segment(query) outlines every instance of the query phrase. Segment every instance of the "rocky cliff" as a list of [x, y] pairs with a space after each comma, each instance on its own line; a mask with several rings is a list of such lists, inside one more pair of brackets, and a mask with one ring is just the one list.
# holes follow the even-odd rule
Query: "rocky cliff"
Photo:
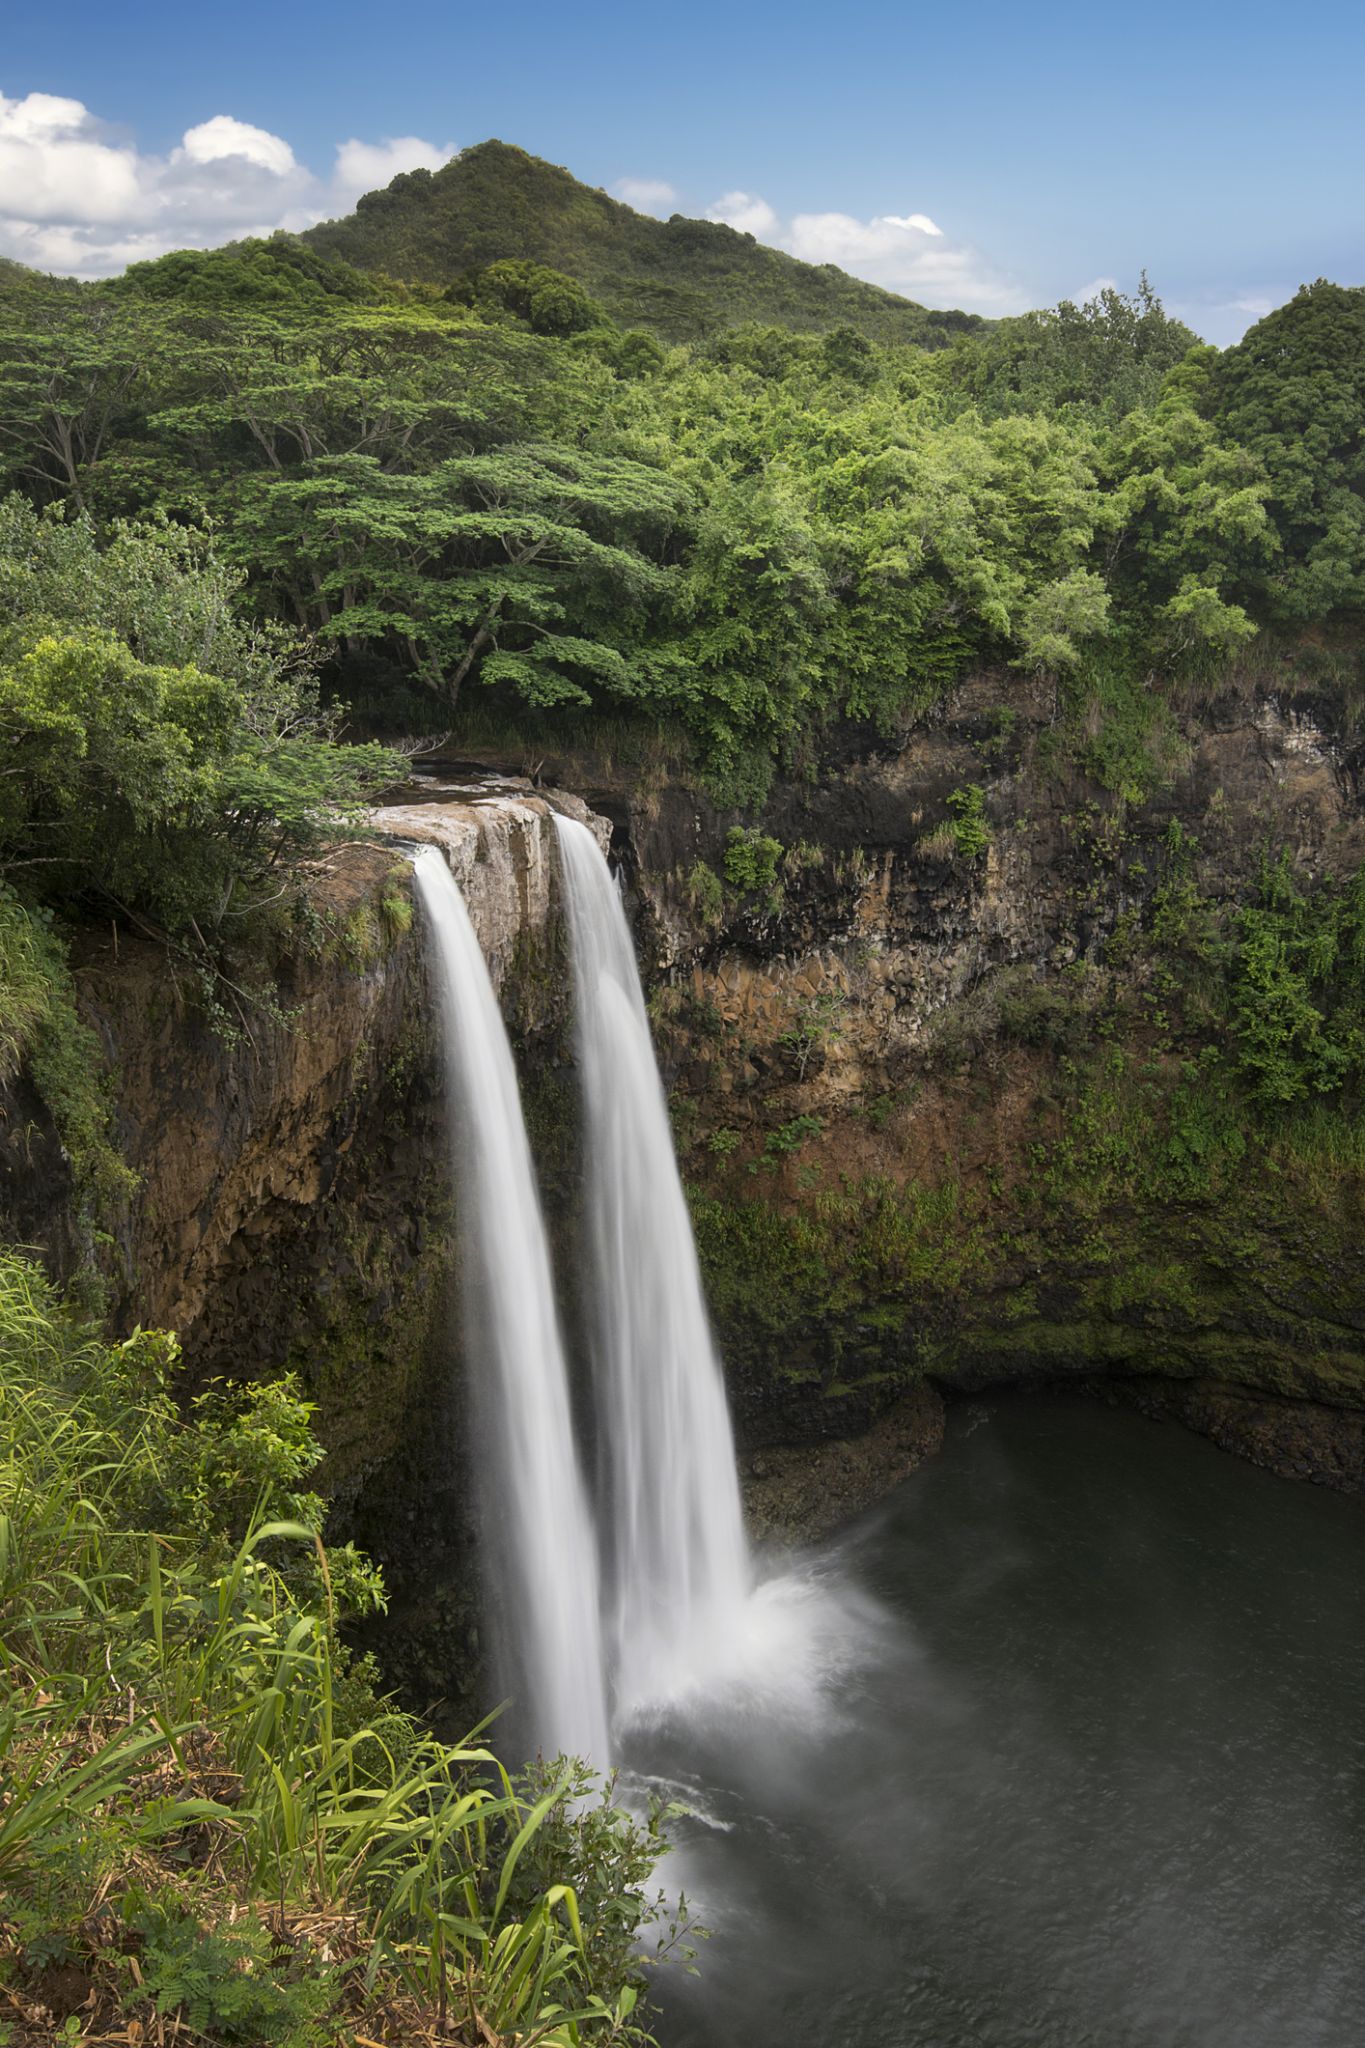
[[[1115, 792], [1056, 759], [1052, 687], [997, 675], [977, 677], [901, 747], [851, 741], [845, 761], [778, 785], [757, 822], [719, 809], [684, 771], [621, 772], [585, 755], [542, 762], [615, 818], [615, 850], [629, 878], [708, 1283], [762, 1523], [780, 1526], [786, 1497], [810, 1490], [768, 1447], [838, 1445], [876, 1425], [865, 1460], [882, 1484], [888, 1442], [920, 1454], [935, 1391], [1078, 1381], [1181, 1419], [1276, 1470], [1354, 1490], [1365, 1488], [1365, 1177], [1351, 1113], [1313, 1109], [1254, 1126], [1214, 1042], [1216, 932], [1231, 933], [1274, 862], [1286, 859], [1304, 891], [1344, 889], [1365, 858], [1357, 760], [1332, 741], [1332, 700], [1247, 684], [1186, 713], [1175, 768], [1149, 794]], [[821, 1452], [841, 1506], [859, 1495], [842, 1449]]]

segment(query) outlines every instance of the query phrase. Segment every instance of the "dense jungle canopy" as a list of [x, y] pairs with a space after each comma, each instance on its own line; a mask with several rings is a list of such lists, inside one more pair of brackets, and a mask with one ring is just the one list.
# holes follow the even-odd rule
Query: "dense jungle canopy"
[[[426, 218], [444, 174], [400, 179], [342, 227], [143, 263], [109, 284], [81, 285], [8, 268], [0, 282], [0, 481], [39, 510], [49, 550], [141, 521], [210, 553], [260, 631], [301, 636], [322, 668], [324, 696], [349, 705], [366, 734], [443, 729], [470, 717], [667, 722], [718, 786], [745, 796], [845, 720], [891, 735], [925, 712], [971, 667], [993, 663], [1055, 674], [1063, 698], [1124, 702], [1126, 723], [1152, 729], [1129, 765], [1138, 780], [1158, 761], [1162, 679], [1210, 673], [1258, 633], [1322, 629], [1365, 602], [1364, 292], [1317, 281], [1221, 355], [1169, 317], [1149, 287], [921, 340], [891, 336], [853, 286], [822, 333], [809, 303], [782, 325], [760, 293], [720, 298], [717, 325], [701, 339], [673, 343], [646, 319], [624, 326], [599, 296], [602, 246], [551, 215], [540, 240], [566, 267], [509, 256], [403, 282], [370, 267], [380, 253], [415, 274], [436, 266], [435, 242], [366, 232], [371, 217]], [[473, 223], [445, 251], [449, 266], [485, 253], [488, 177], [515, 158], [509, 209], [534, 158], [472, 151], [449, 170], [477, 180]], [[602, 199], [625, 223], [619, 263], [648, 222]]]

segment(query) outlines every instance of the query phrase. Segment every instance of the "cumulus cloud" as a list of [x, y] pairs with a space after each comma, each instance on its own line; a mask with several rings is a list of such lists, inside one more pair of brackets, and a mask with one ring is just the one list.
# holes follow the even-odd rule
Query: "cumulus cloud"
[[277, 176], [288, 176], [298, 168], [289, 144], [268, 131], [225, 115], [219, 115], [186, 131], [180, 149], [174, 153], [172, 160], [197, 164], [217, 163], [239, 159]]
[[756, 195], [737, 190], [725, 194], [708, 208], [708, 218], [725, 224], [740, 232], [752, 234], [757, 239], [772, 241], [777, 239], [779, 224], [778, 216], [768, 202]]
[[453, 152], [413, 136], [368, 143], [353, 138], [339, 145], [331, 177], [325, 180], [299, 162], [286, 139], [225, 113], [191, 127], [166, 156], [146, 154], [111, 132], [83, 103], [33, 92], [20, 100], [0, 96], [0, 252], [37, 267], [80, 276], [101, 276], [173, 248], [204, 246], [280, 228], [298, 230], [331, 213], [348, 210], [360, 193], [420, 164], [435, 168]]
[[796, 215], [789, 224], [781, 245], [805, 261], [833, 264], [886, 289], [936, 307], [954, 307], [997, 315], [1022, 309], [1029, 301], [1014, 282], [967, 245], [953, 240], [926, 214], [882, 215], [865, 221], [840, 212]]
[[455, 152], [451, 143], [439, 148], [419, 137], [407, 136], [386, 140], [374, 145], [352, 138], [338, 146], [332, 182], [336, 195], [358, 195], [384, 187], [397, 175], [422, 168], [433, 170], [440, 168]]
[[674, 209], [678, 196], [674, 187], [666, 181], [647, 178], [623, 177], [613, 185], [612, 190], [615, 196], [634, 209], [645, 213], [660, 214]]
[[802, 213], [784, 221], [766, 199], [745, 191], [731, 191], [709, 206], [707, 215], [811, 263], [835, 265], [867, 281], [935, 307], [956, 307], [996, 314], [1020, 310], [1030, 302], [1014, 282], [967, 245], [956, 242], [926, 213], [887, 214], [864, 220], [842, 212]]
[[913, 213], [906, 216], [884, 215], [885, 223], [893, 228], [918, 231], [933, 237], [941, 237], [943, 232], [928, 216], [921, 213]]
[[[192, 126], [166, 155], [145, 154], [76, 99], [33, 93], [15, 100], [0, 95], [0, 255], [66, 274], [95, 278], [176, 247], [202, 247], [282, 228], [297, 231], [319, 219], [349, 210], [359, 196], [414, 168], [438, 168], [454, 149], [410, 135], [372, 141], [353, 137], [338, 143], [330, 172], [322, 177], [298, 159], [287, 139], [225, 112]], [[955, 306], [999, 314], [1028, 304], [1012, 280], [922, 212], [889, 213], [865, 220], [841, 212], [801, 213], [785, 221], [761, 195], [732, 189], [708, 207], [708, 216], [808, 261], [834, 264], [871, 282], [934, 306]], [[678, 196], [665, 180], [631, 176], [617, 181], [616, 194], [643, 211], [672, 209]]]
[[140, 199], [139, 165], [134, 151], [105, 143], [84, 106], [77, 101], [34, 92], [22, 100], [0, 99], [0, 202], [7, 210], [18, 201], [24, 218], [34, 223], [76, 218], [95, 221], [116, 221], [136, 209]]

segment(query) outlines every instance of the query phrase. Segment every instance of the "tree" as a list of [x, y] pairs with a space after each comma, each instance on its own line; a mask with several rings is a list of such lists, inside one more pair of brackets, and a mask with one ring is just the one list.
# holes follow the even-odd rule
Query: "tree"
[[575, 280], [543, 264], [509, 259], [465, 271], [444, 295], [449, 302], [473, 308], [492, 318], [511, 317], [538, 335], [563, 336], [615, 325], [604, 311]]
[[1186, 656], [1201, 649], [1224, 654], [1256, 632], [1244, 602], [1261, 587], [1279, 544], [1266, 509], [1267, 481], [1255, 456], [1220, 439], [1215, 428], [1171, 393], [1153, 414], [1133, 414], [1106, 439], [1101, 469], [1107, 488], [1101, 551], [1103, 573], [1123, 606], [1131, 638], [1150, 651]]
[[635, 690], [622, 648], [670, 587], [669, 571], [659, 558], [683, 507], [677, 486], [645, 464], [546, 444], [525, 443], [450, 459], [419, 475], [391, 474], [369, 455], [324, 458], [285, 478], [253, 478], [242, 494], [236, 543], [262, 571], [287, 587], [300, 611], [332, 641], [392, 643], [405, 649], [417, 673], [453, 707], [470, 676], [507, 687], [531, 704], [590, 703], [592, 682], [623, 698]]
[[938, 361], [943, 382], [969, 396], [985, 414], [1052, 412], [1064, 408], [1111, 421], [1156, 404], [1163, 378], [1199, 340], [1186, 325], [1168, 316], [1144, 273], [1133, 297], [1107, 285], [1081, 306], [1065, 299], [1054, 308], [1002, 320], [984, 333], [962, 337]]
[[86, 516], [67, 522], [56, 507], [42, 514], [14, 498], [0, 506], [0, 711], [0, 874], [32, 898], [70, 902], [91, 895], [152, 918], [169, 932], [208, 933], [282, 887], [276, 870], [344, 825], [395, 767], [384, 750], [335, 745], [331, 718], [320, 710], [306, 649], [242, 620], [232, 605], [237, 578], [216, 559], [203, 538], [163, 526], [122, 527], [103, 551]]
[[1220, 361], [1212, 380], [1214, 422], [1221, 436], [1251, 450], [1269, 480], [1268, 508], [1281, 537], [1282, 552], [1265, 586], [1275, 614], [1289, 622], [1320, 618], [1336, 608], [1365, 606], [1365, 288], [1345, 288], [1320, 279], [1257, 324]]
[[45, 498], [62, 497], [85, 510], [93, 473], [133, 422], [163, 354], [164, 323], [143, 306], [126, 304], [83, 287], [21, 273], [17, 281], [7, 274], [0, 282], [0, 475]]

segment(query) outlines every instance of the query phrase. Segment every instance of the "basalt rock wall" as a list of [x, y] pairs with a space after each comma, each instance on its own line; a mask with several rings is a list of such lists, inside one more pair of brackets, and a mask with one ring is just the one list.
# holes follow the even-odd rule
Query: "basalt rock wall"
[[[695, 774], [661, 765], [623, 771], [586, 754], [543, 757], [540, 776], [572, 783], [614, 821], [614, 851], [627, 878], [708, 1286], [762, 1524], [783, 1523], [773, 1447], [805, 1448], [805, 1472], [863, 1439], [882, 1486], [887, 1442], [921, 1454], [934, 1394], [1001, 1385], [1082, 1384], [1184, 1421], [1275, 1470], [1356, 1491], [1365, 1487], [1365, 1177], [1351, 1159], [1243, 1138], [1194, 1053], [1211, 956], [1157, 943], [1184, 904], [1216, 920], [1225, 938], [1282, 855], [1305, 891], [1342, 884], [1365, 859], [1357, 751], [1336, 737], [1333, 701], [1245, 685], [1186, 710], [1167, 770], [1145, 791], [1119, 791], [1059, 756], [1052, 686], [985, 674], [897, 747], [859, 733], [815, 775], [780, 778], [759, 812], [719, 807]], [[853, 1480], [835, 1489], [844, 1508], [857, 1502]]]

